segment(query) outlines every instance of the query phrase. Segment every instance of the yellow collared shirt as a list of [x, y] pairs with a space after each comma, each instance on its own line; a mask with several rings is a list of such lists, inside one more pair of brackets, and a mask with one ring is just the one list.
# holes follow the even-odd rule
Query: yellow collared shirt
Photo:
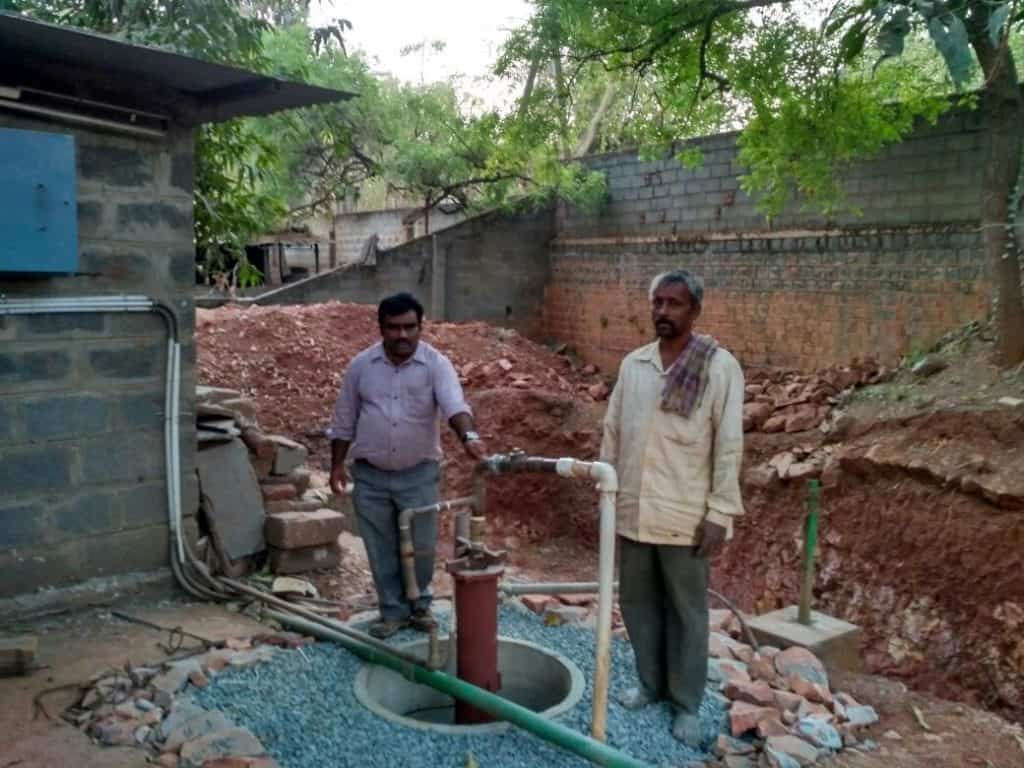
[[694, 411], [689, 418], [659, 408], [666, 375], [656, 341], [629, 354], [621, 364], [604, 422], [601, 459], [614, 465], [618, 474], [617, 533], [636, 542], [688, 546], [695, 544], [695, 531], [705, 517], [727, 528], [731, 537], [733, 519], [743, 514], [739, 480], [743, 449], [744, 376], [736, 358], [720, 347], [711, 358], [707, 388]]

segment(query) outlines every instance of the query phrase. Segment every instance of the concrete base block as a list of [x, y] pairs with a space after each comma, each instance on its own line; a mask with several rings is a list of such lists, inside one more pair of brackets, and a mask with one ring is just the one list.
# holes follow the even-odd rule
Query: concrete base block
[[335, 567], [340, 563], [342, 555], [341, 547], [336, 542], [328, 545], [285, 550], [274, 547], [269, 547], [270, 568], [275, 574], [282, 575]]
[[818, 612], [811, 611], [811, 625], [804, 625], [797, 622], [798, 606], [792, 605], [770, 613], [748, 619], [747, 623], [760, 644], [773, 646], [783, 649], [794, 646], [804, 647], [816, 654], [829, 669], [838, 669], [857, 672], [861, 669], [860, 651], [861, 629], [855, 625]]
[[265, 534], [268, 544], [279, 549], [298, 549], [328, 545], [336, 542], [344, 527], [344, 516], [337, 511], [325, 508], [314, 511], [299, 511], [285, 512], [268, 516], [265, 525]]

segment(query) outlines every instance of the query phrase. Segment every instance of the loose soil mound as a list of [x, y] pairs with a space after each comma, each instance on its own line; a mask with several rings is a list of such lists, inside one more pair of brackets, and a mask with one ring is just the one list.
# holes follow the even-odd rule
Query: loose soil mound
[[[229, 307], [197, 311], [198, 380], [204, 384], [237, 389], [256, 403], [260, 425], [267, 431], [288, 435], [310, 447], [313, 461], [328, 466], [330, 450], [322, 431], [327, 427], [344, 370], [353, 356], [380, 339], [374, 307], [333, 302], [319, 305], [279, 307]], [[483, 436], [492, 452], [521, 448], [538, 455], [595, 458], [600, 442], [599, 424], [608, 387], [593, 366], [582, 366], [507, 329], [498, 329], [483, 323], [429, 324], [425, 327], [423, 339], [447, 355], [456, 367]], [[497, 478], [490, 487], [489, 502], [494, 520], [528, 540], [578, 531], [589, 542], [596, 532], [596, 496], [585, 483], [571, 483], [551, 477]], [[451, 431], [445, 430], [445, 496], [469, 494], [472, 467]]]
[[[944, 697], [972, 701], [1016, 719], [1024, 720], [1024, 518], [1024, 418], [1018, 409], [964, 410], [945, 393], [928, 411], [914, 398], [890, 398], [894, 382], [862, 391], [850, 411], [856, 418], [829, 419], [819, 430], [748, 434], [744, 492], [747, 514], [714, 569], [714, 582], [748, 610], [767, 611], [796, 601], [806, 484], [765, 470], [765, 463], [781, 451], [818, 455], [826, 465], [816, 597], [818, 608], [861, 625], [865, 632], [864, 658], [867, 671], [889, 675]], [[332, 304], [282, 308], [226, 308], [198, 312], [197, 337], [200, 383], [239, 389], [256, 402], [261, 425], [306, 443], [324, 465], [329, 457], [323, 434], [343, 371], [352, 356], [379, 338], [372, 307]], [[512, 332], [474, 323], [428, 325], [424, 338], [447, 354], [457, 367], [491, 451], [523, 450], [550, 456], [596, 457], [607, 388], [598, 374]], [[548, 541], [565, 535], [590, 545], [596, 534], [596, 496], [586, 484], [538, 476], [497, 477], [490, 485], [491, 516], [500, 542]], [[771, 399], [771, 411], [805, 406], [779, 402], [779, 397], [804, 398], [831, 410], [844, 400], [818, 385], [847, 372], [840, 368], [805, 380], [793, 373], [748, 371], [748, 404]], [[452, 435], [446, 434], [445, 496], [468, 493], [471, 467]], [[1018, 393], [1019, 371], [970, 407], [994, 407], [993, 394]], [[968, 375], [955, 365], [943, 374], [943, 386]], [[894, 385], [926, 390], [927, 384], [901, 384], [910, 374], [900, 372]]]
[[[866, 671], [897, 677], [942, 697], [973, 702], [1018, 720], [1024, 719], [1024, 574], [1019, 566], [1024, 548], [1024, 416], [1012, 416], [1003, 411], [958, 411], [874, 424], [838, 447], [824, 478], [815, 597], [821, 610], [862, 625], [865, 635], [863, 654]], [[797, 601], [800, 547], [806, 484], [764, 479], [755, 472], [747, 472], [744, 493], [747, 516], [737, 528], [736, 538], [714, 567], [716, 581], [746, 609], [762, 613]], [[765, 457], [780, 447], [758, 435], [749, 439], [748, 455]]]

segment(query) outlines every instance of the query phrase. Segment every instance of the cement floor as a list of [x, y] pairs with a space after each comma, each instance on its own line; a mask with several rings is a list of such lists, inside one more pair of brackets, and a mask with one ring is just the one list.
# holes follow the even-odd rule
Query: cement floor
[[[77, 698], [74, 689], [45, 696], [43, 703], [52, 720], [41, 714], [33, 716], [33, 700], [38, 693], [49, 688], [86, 681], [96, 672], [123, 665], [128, 661], [137, 664], [158, 662], [167, 656], [158, 645], [168, 641], [167, 634], [113, 618], [105, 607], [4, 627], [8, 630], [34, 632], [40, 637], [37, 663], [46, 667], [27, 676], [0, 679], [0, 768], [53, 768], [60, 765], [69, 768], [141, 768], [147, 765], [144, 751], [126, 747], [106, 748], [93, 744], [89, 737], [60, 718], [59, 714]], [[162, 626], [176, 627], [213, 640], [252, 635], [262, 627], [258, 622], [220, 607], [172, 600], [119, 604], [117, 609]]]

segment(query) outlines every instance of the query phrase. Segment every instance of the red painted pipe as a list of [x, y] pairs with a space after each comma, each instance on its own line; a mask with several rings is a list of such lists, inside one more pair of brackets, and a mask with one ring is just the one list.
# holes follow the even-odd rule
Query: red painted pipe
[[[501, 566], [493, 566], [483, 569], [452, 572], [457, 620], [457, 678], [492, 693], [497, 693], [502, 686], [498, 666], [498, 581], [505, 569]], [[456, 700], [455, 724], [463, 725], [493, 722], [494, 718], [487, 713], [462, 701]]]

